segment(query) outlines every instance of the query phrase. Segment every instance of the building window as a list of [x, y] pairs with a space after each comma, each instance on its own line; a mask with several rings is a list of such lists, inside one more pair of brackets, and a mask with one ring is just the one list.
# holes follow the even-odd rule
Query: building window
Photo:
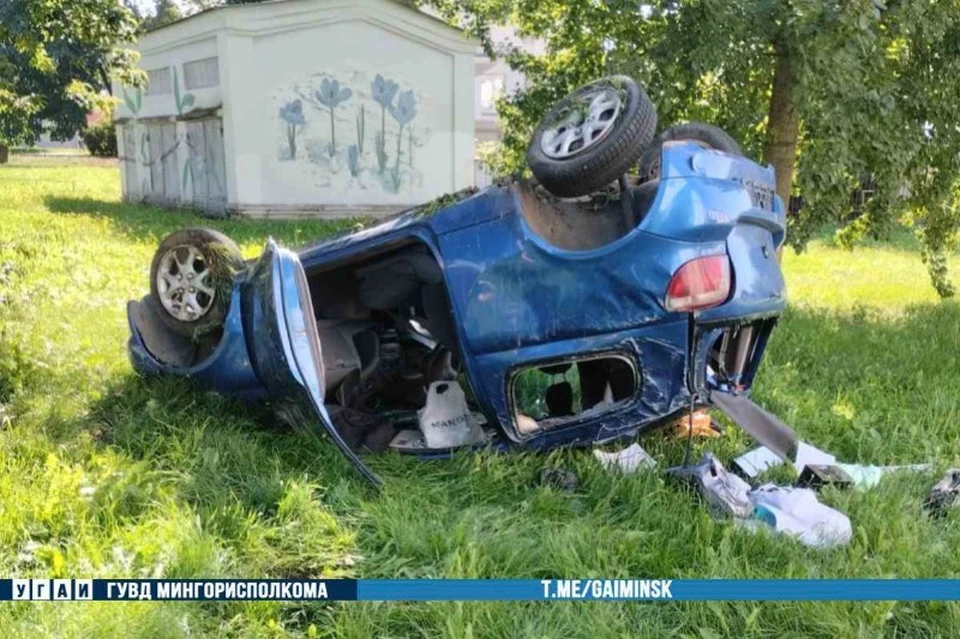
[[481, 80], [480, 89], [480, 106], [482, 111], [486, 113], [494, 113], [495, 109], [496, 101], [502, 96], [504, 87], [504, 80], [502, 76], [495, 76], [491, 77], [486, 77]]
[[147, 70], [148, 82], [146, 90], [146, 95], [163, 95], [172, 93], [172, 84], [170, 71], [170, 67], [164, 67], [159, 69]]
[[219, 86], [219, 69], [217, 56], [204, 59], [188, 62], [183, 65], [184, 85], [189, 90]]

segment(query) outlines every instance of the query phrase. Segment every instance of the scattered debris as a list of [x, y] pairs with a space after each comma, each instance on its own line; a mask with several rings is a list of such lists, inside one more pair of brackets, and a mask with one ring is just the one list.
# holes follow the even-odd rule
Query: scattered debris
[[405, 429], [398, 432], [390, 444], [391, 448], [400, 452], [410, 453], [411, 452], [424, 452], [427, 448], [422, 431], [410, 429]]
[[797, 450], [794, 458], [792, 462], [793, 466], [799, 471], [808, 465], [827, 465], [836, 463], [836, 457], [809, 444], [799, 441], [797, 446]]
[[[443, 454], [452, 452], [460, 446], [450, 447], [434, 448], [427, 445], [424, 434], [421, 430], [406, 428], [398, 431], [389, 444], [389, 448], [400, 453], [421, 455], [429, 457], [435, 454]], [[473, 427], [481, 430], [481, 441], [473, 443], [489, 443], [495, 435], [493, 430], [484, 428], [487, 420], [480, 413], [470, 413], [470, 419]]]
[[628, 447], [616, 452], [606, 452], [595, 448], [593, 454], [606, 471], [619, 471], [625, 474], [635, 473], [640, 468], [653, 468], [658, 464], [639, 444], [634, 443]]
[[[719, 427], [706, 410], [698, 410], [693, 412], [692, 417], [692, 435], [696, 437], [708, 437], [713, 438], [718, 437], [722, 434]], [[671, 429], [676, 437], [686, 437], [690, 436], [691, 424], [691, 415], [687, 414], [675, 420], [671, 425]]]
[[695, 465], [672, 468], [667, 471], [669, 475], [693, 482], [706, 503], [708, 510], [716, 517], [733, 518], [752, 531], [764, 526], [796, 537], [806, 545], [823, 547], [847, 543], [852, 535], [851, 523], [846, 515], [819, 502], [815, 492], [806, 488], [779, 487], [769, 483], [753, 490], [743, 479], [727, 471], [711, 452], [706, 452], [700, 462]]
[[883, 476], [893, 472], [903, 471], [922, 472], [930, 469], [930, 464], [924, 464], [889, 466], [867, 466], [851, 464], [836, 464], [830, 465], [808, 464], [803, 469], [797, 481], [796, 486], [817, 489], [825, 485], [832, 485], [842, 488], [853, 486], [860, 488], [870, 488], [879, 484]]
[[431, 383], [427, 395], [426, 405], [418, 412], [419, 424], [428, 448], [437, 449], [450, 448], [478, 443], [484, 440], [483, 431], [471, 418], [464, 392], [456, 381], [439, 381]]
[[948, 510], [957, 505], [958, 499], [958, 495], [960, 495], [960, 469], [955, 468], [947, 471], [945, 475], [934, 485], [928, 497], [924, 500], [923, 508], [931, 513], [935, 517], [941, 517], [945, 515]]
[[783, 487], [767, 484], [749, 492], [749, 499], [753, 508], [752, 516], [742, 522], [743, 527], [755, 531], [764, 527], [769, 527], [779, 532], [792, 536], [805, 545], [816, 547], [831, 547], [848, 543], [852, 537], [852, 528], [849, 518], [844, 514], [818, 501], [816, 493], [807, 488]]
[[768, 469], [782, 464], [783, 460], [765, 447], [760, 446], [734, 459], [731, 464], [734, 471], [749, 479], [754, 479]]
[[836, 463], [836, 457], [804, 442], [798, 440], [794, 449], [794, 453], [790, 459], [783, 459], [767, 448], [762, 446], [752, 450], [734, 459], [732, 463], [734, 470], [749, 479], [754, 479], [763, 472], [784, 462], [789, 463], [801, 473], [807, 465], [832, 465]]
[[708, 508], [715, 516], [724, 517], [746, 518], [752, 513], [753, 507], [748, 497], [750, 486], [740, 478], [726, 470], [720, 462], [709, 452], [705, 452], [700, 462], [694, 465], [677, 467], [668, 469], [667, 474], [693, 483], [706, 502]]
[[840, 466], [832, 465], [815, 465], [811, 464], [804, 467], [797, 480], [795, 486], [801, 488], [807, 488], [818, 490], [826, 485], [830, 485], [840, 488], [847, 488], [854, 485], [854, 479], [844, 470]]
[[578, 485], [578, 477], [572, 472], [561, 468], [553, 467], [543, 468], [539, 476], [539, 485], [545, 486], [568, 492], [574, 492]]

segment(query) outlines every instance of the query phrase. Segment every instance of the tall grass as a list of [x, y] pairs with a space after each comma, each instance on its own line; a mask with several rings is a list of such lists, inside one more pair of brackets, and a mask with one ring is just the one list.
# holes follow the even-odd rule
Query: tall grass
[[[621, 478], [602, 472], [588, 452], [558, 451], [545, 455], [466, 455], [434, 463], [387, 455], [369, 461], [386, 480], [383, 494], [372, 494], [332, 446], [289, 432], [268, 413], [174, 381], [136, 378], [126, 359], [125, 301], [146, 294], [149, 260], [161, 236], [179, 227], [200, 224], [217, 227], [239, 241], [247, 257], [257, 254], [267, 234], [293, 245], [345, 227], [349, 222], [274, 223], [201, 219], [192, 214], [122, 204], [115, 166], [16, 158], [0, 174], [0, 574], [11, 577], [289, 577], [339, 575], [366, 577], [729, 577], [733, 578], [956, 577], [960, 572], [958, 515], [936, 522], [921, 515], [919, 505], [934, 475], [895, 476], [866, 492], [825, 491], [824, 500], [851, 515], [855, 537], [847, 547], [821, 552], [772, 535], [755, 536], [709, 518], [693, 494], [653, 473]], [[793, 307], [777, 328], [755, 389], [756, 399], [785, 418], [807, 439], [847, 460], [871, 463], [933, 462], [940, 468], [960, 462], [960, 306], [936, 301], [916, 252], [908, 246], [879, 244], [847, 253], [820, 241], [807, 254], [784, 259]], [[11, 603], [0, 608], [0, 636], [204, 636], [488, 637], [956, 636], [960, 607], [952, 603], [531, 604], [467, 603], [420, 604], [108, 603]], [[574, 494], [533, 485], [545, 464], [574, 469], [582, 483]], [[680, 460], [682, 444], [655, 434], [642, 443], [666, 465]], [[742, 433], [730, 429], [725, 437], [705, 443], [723, 460], [751, 445]]]

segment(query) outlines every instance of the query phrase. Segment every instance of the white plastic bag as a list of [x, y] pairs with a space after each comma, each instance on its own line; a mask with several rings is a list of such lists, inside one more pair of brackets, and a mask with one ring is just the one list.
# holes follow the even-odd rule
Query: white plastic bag
[[754, 518], [745, 522], [749, 528], [755, 529], [765, 524], [780, 532], [796, 537], [803, 544], [816, 547], [828, 547], [848, 544], [852, 537], [852, 527], [849, 518], [844, 514], [818, 501], [816, 493], [810, 489], [791, 487], [780, 487], [770, 484], [766, 484], [750, 492], [749, 497], [754, 506]]
[[463, 391], [457, 382], [445, 381], [437, 381], [430, 385], [425, 406], [418, 412], [419, 424], [428, 448], [450, 448], [477, 443], [483, 441], [483, 431], [470, 414]]

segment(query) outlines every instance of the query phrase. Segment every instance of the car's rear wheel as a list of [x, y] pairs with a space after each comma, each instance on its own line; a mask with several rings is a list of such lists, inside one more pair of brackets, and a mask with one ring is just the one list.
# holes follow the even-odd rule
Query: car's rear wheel
[[189, 336], [200, 336], [222, 326], [228, 309], [233, 278], [244, 264], [238, 245], [216, 230], [201, 228], [188, 228], [170, 234], [161, 243], [153, 258], [150, 271], [151, 293], [160, 311], [160, 316], [165, 325], [178, 334]]
[[559, 102], [546, 114], [532, 137], [527, 153], [527, 161], [535, 177], [547, 190], [559, 197], [578, 197], [602, 189], [614, 182], [634, 164], [652, 139], [656, 128], [656, 109], [644, 91], [630, 78], [623, 76], [611, 76], [583, 86]]
[[694, 122], [687, 122], [674, 125], [662, 131], [642, 154], [639, 165], [639, 176], [642, 182], [659, 179], [661, 170], [661, 149], [666, 142], [680, 140], [689, 140], [697, 142], [704, 146], [734, 155], [741, 156], [742, 151], [738, 143], [728, 134], [718, 127], [704, 123]]

